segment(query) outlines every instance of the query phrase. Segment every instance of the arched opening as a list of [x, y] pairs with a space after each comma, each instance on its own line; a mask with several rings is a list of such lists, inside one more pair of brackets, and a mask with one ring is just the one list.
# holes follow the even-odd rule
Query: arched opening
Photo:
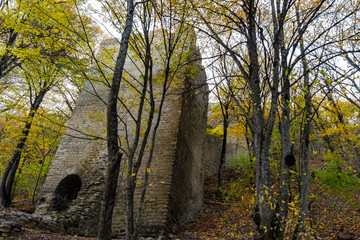
[[82, 187], [82, 183], [81, 179], [78, 175], [72, 174], [66, 177], [60, 182], [55, 190], [55, 197], [52, 203], [52, 210], [59, 211], [63, 211], [69, 208], [73, 200], [77, 198], [78, 193]]

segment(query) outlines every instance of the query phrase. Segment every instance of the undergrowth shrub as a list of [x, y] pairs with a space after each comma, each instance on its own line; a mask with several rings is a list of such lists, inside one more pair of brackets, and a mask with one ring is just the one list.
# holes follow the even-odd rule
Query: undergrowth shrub
[[245, 150], [225, 166], [233, 168], [236, 166], [236, 172], [239, 177], [238, 177], [230, 184], [230, 188], [226, 190], [222, 189], [222, 198], [226, 201], [235, 201], [242, 202], [246, 193], [253, 192], [254, 188], [255, 180], [255, 162], [252, 156], [249, 156]]
[[[250, 157], [248, 153], [244, 148], [240, 154], [236, 154], [230, 161], [225, 164], [225, 168], [235, 169], [236, 168], [245, 168], [247, 167], [255, 161], [252, 161], [252, 156]], [[253, 165], [255, 166], [255, 162]]]
[[328, 152], [324, 157], [327, 163], [327, 167], [314, 169], [315, 179], [318, 179], [321, 185], [327, 189], [330, 193], [341, 197], [341, 198], [350, 199], [351, 197], [351, 192], [355, 190], [357, 191], [360, 190], [360, 179], [355, 175], [356, 171], [350, 167], [344, 165], [344, 160], [337, 154]]

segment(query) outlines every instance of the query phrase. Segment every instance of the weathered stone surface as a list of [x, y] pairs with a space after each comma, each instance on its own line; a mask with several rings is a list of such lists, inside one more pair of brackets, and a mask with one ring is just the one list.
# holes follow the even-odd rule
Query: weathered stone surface
[[[149, 181], [142, 218], [142, 231], [150, 236], [157, 236], [162, 233], [174, 231], [201, 208], [204, 176], [202, 159], [204, 146], [206, 139], [206, 128], [208, 97], [208, 89], [204, 70], [199, 61], [190, 61], [185, 67], [191, 67], [192, 76], [184, 69], [179, 77], [181, 81], [169, 89], [163, 109], [163, 114], [157, 134]], [[107, 154], [105, 141], [97, 139], [91, 139], [91, 135], [104, 137], [105, 129], [104, 117], [106, 112], [106, 101], [109, 89], [102, 83], [87, 82], [78, 100], [73, 115], [69, 121], [66, 133], [62, 138], [61, 143], [41, 191], [36, 214], [46, 216], [38, 223], [38, 227], [49, 227], [54, 222], [59, 222], [56, 231], [63, 231], [88, 236], [94, 236], [97, 232]], [[113, 230], [116, 236], [124, 233], [125, 219], [125, 200], [124, 179], [127, 173], [122, 173], [119, 183], [118, 197], [114, 212], [113, 223]], [[188, 47], [194, 60], [200, 57], [193, 41]], [[135, 206], [137, 206], [141, 193], [142, 184], [138, 184], [135, 194]], [[128, 72], [135, 76], [140, 75], [129, 61], [126, 66]], [[143, 164], [139, 173], [138, 182], [143, 183], [142, 175], [146, 170]], [[123, 117], [129, 127], [129, 132], [133, 129], [130, 117]], [[131, 92], [123, 89], [122, 96], [131, 97]], [[155, 65], [154, 75], [160, 74], [161, 67]], [[109, 41], [104, 44], [116, 46], [114, 42]], [[145, 160], [149, 155], [148, 149], [143, 156]], [[120, 135], [124, 137], [124, 131], [120, 129]], [[80, 191], [76, 191], [81, 186]], [[132, 139], [131, 135], [127, 138]]]
[[[0, 240], [2, 236], [4, 238], [14, 234], [20, 232], [23, 225], [22, 226], [21, 221], [19, 221], [19, 215], [12, 214], [13, 212], [14, 211], [6, 212], [2, 212], [0, 209]], [[8, 217], [5, 216], [7, 215]]]
[[219, 168], [219, 163], [221, 155], [221, 149], [222, 145], [221, 141], [222, 141], [219, 137], [212, 135], [206, 135], [206, 140], [204, 144], [204, 148], [203, 152], [202, 161], [203, 169], [205, 177], [209, 177], [217, 173]]
[[[205, 178], [212, 176], [218, 172], [219, 166], [220, 156], [221, 158], [222, 139], [214, 135], [207, 135], [205, 140], [202, 161], [204, 172]], [[244, 139], [228, 134], [226, 148], [225, 161], [224, 165], [225, 169], [233, 169], [239, 166], [237, 160], [239, 156], [247, 153], [246, 143]]]

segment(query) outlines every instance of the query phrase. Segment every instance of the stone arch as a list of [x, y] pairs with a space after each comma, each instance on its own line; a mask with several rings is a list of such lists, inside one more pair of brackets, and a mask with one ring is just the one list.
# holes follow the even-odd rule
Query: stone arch
[[55, 196], [52, 202], [52, 210], [59, 211], [63, 211], [68, 209], [72, 202], [72, 201], [76, 199], [80, 190], [82, 186], [82, 181], [80, 177], [78, 175], [74, 174], [70, 174], [60, 181], [54, 192]]

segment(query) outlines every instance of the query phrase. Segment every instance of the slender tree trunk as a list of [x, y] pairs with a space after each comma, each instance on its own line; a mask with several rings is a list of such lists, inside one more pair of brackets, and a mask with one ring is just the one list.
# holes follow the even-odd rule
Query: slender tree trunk
[[98, 238], [100, 240], [111, 240], [112, 224], [112, 216], [116, 194], [117, 178], [118, 180], [119, 168], [121, 163], [122, 155], [119, 151], [118, 140], [118, 116], [117, 111], [118, 95], [128, 49], [129, 40], [132, 30], [135, 4], [133, 0], [127, 0], [127, 12], [124, 32], [122, 34], [120, 48], [116, 63], [113, 77], [107, 107], [107, 137], [108, 159], [108, 166], [105, 181], [104, 195], [101, 208]]
[[[134, 194], [136, 186], [136, 182], [137, 174], [139, 170], [142, 160], [144, 152], [150, 132], [152, 125], [152, 120], [154, 112], [150, 112], [148, 122], [144, 136], [142, 136], [141, 144], [138, 156], [136, 161], [134, 164], [135, 153], [139, 145], [141, 136], [141, 132], [142, 118], [144, 110], [146, 96], [148, 91], [148, 85], [151, 80], [149, 74], [153, 73], [151, 72], [150, 58], [150, 48], [147, 44], [147, 52], [145, 58], [145, 70], [143, 88], [141, 94], [140, 100], [139, 107], [137, 111], [137, 118], [135, 123], [136, 127], [135, 134], [135, 138], [130, 151], [128, 159], [128, 173], [127, 194], [126, 203], [127, 237], [128, 240], [135, 238], [134, 207]], [[151, 110], [154, 111], [154, 109]]]
[[274, 26], [274, 41], [273, 45], [274, 51], [273, 76], [274, 82], [279, 80], [280, 76], [280, 72], [282, 72], [281, 78], [282, 80], [282, 92], [281, 90], [282, 101], [281, 136], [281, 150], [280, 171], [279, 194], [279, 199], [276, 207], [277, 217], [274, 229], [276, 235], [276, 239], [283, 239], [283, 235], [286, 223], [285, 221], [287, 216], [288, 209], [289, 177], [289, 168], [285, 162], [285, 157], [291, 152], [290, 135], [290, 82], [287, 69], [287, 52], [285, 48], [284, 35], [284, 31], [283, 27], [284, 23], [284, 17], [288, 3], [288, 1], [283, 1], [283, 5], [280, 7], [280, 1], [276, 1], [272, 0], [271, 3], [272, 15], [272, 19]]
[[345, 147], [343, 143], [341, 143], [341, 146], [343, 158], [345, 161], [348, 161], [347, 155]]
[[38, 186], [42, 171], [43, 167], [45, 163], [46, 157], [44, 157], [39, 171], [36, 181], [35, 185], [33, 189], [32, 195], [32, 199], [31, 201], [33, 206], [35, 202], [35, 196], [37, 188], [37, 186]]
[[34, 116], [41, 104], [45, 95], [49, 89], [45, 87], [35, 98], [35, 99], [31, 106], [24, 128], [23, 128], [21, 137], [14, 151], [13, 155], [9, 161], [6, 167], [0, 180], [0, 206], [4, 206], [6, 207], [10, 206], [11, 202], [11, 192], [15, 178], [16, 173], [21, 157], [22, 152], [25, 146], [32, 124]]
[[249, 133], [249, 129], [247, 125], [245, 127], [245, 135], [248, 152], [248, 155], [250, 159], [251, 162], [252, 160], [251, 156], [252, 148], [250, 145]]
[[358, 176], [360, 176], [360, 159], [359, 148], [355, 147], [354, 147], [354, 159], [357, 170]]
[[[157, 120], [154, 129], [152, 133], [151, 143], [149, 156], [148, 160], [146, 164], [145, 175], [142, 192], [141, 195], [138, 208], [137, 217], [134, 228], [134, 232], [132, 238], [133, 240], [137, 240], [140, 230], [142, 223], [141, 221], [143, 206], [145, 199], [146, 190], [148, 185], [148, 180], [150, 169], [151, 164], [154, 150], [156, 135], [157, 130], [160, 123], [161, 116], [162, 112], [162, 108], [165, 96], [166, 89], [165, 91], [165, 88], [163, 94], [159, 109]], [[147, 129], [146, 138], [147, 139], [150, 132], [150, 127], [152, 123], [154, 115], [155, 109], [155, 103], [153, 95], [152, 81], [150, 81], [150, 91], [149, 89], [150, 95], [150, 113], [148, 123], [149, 124]], [[166, 80], [164, 84], [166, 85]], [[153, 78], [151, 77], [150, 77], [151, 80]], [[151, 68], [152, 70], [152, 66], [151, 64]], [[151, 75], [152, 76], [152, 72]]]
[[[299, 233], [305, 233], [305, 222], [308, 216], [309, 206], [309, 190], [310, 186], [309, 173], [309, 158], [310, 144], [311, 122], [312, 111], [311, 106], [311, 97], [309, 73], [308, 65], [306, 60], [304, 56], [302, 61], [304, 74], [305, 108], [305, 120], [304, 127], [302, 133], [301, 144], [302, 150], [301, 169], [300, 173], [301, 179], [300, 198], [301, 202], [301, 210], [299, 222]], [[302, 55], [305, 56], [305, 49], [302, 41], [300, 41], [300, 50]], [[297, 239], [301, 239], [301, 235], [296, 233], [297, 235]], [[297, 13], [298, 16], [298, 10]]]
[[[255, 200], [254, 228], [259, 239], [272, 239], [274, 234], [273, 227], [275, 213], [274, 212], [272, 204], [273, 199], [270, 164], [270, 155], [269, 151], [271, 143], [271, 136], [274, 125], [276, 114], [277, 94], [272, 92], [271, 108], [270, 111], [266, 131], [265, 128], [264, 113], [262, 108], [260, 82], [260, 75], [259, 77], [260, 68], [258, 60], [258, 54], [256, 30], [256, 8], [254, 0], [250, 0], [247, 7], [248, 11], [247, 19], [248, 23], [248, 36], [247, 45], [250, 63], [249, 68], [249, 83], [251, 90], [251, 96], [254, 114], [253, 134], [254, 138], [254, 149], [256, 161], [256, 190], [257, 192]], [[274, 81], [274, 89], [278, 88], [278, 83]]]
[[[287, 56], [288, 54], [285, 48], [283, 24], [279, 29], [279, 36], [281, 57], [282, 75], [282, 109], [281, 132], [281, 152], [280, 173], [279, 192], [279, 196], [277, 208], [278, 220], [277, 218], [278, 224], [276, 229], [277, 235], [276, 234], [277, 239], [283, 239], [283, 235], [285, 230], [286, 224], [286, 220], [288, 212], [289, 192], [289, 175], [290, 177], [289, 167], [285, 160], [291, 153], [290, 124], [290, 84], [289, 73], [287, 65]], [[283, 1], [284, 7], [283, 11], [287, 11], [285, 9], [288, 3], [285, 1]], [[280, 22], [284, 20], [283, 12], [280, 18]], [[278, 0], [278, 8], [280, 8]]]
[[228, 114], [229, 104], [225, 104], [225, 106], [221, 106], [222, 110], [223, 118], [223, 133], [222, 146], [220, 159], [218, 173], [218, 188], [219, 192], [222, 186], [223, 171], [224, 167], [226, 151], [227, 136], [228, 128], [229, 112]]
[[135, 178], [131, 176], [130, 176], [128, 180], [126, 192], [127, 195], [126, 200], [126, 223], [127, 229], [126, 236], [126, 240], [131, 240], [134, 234], [134, 228], [135, 230], [134, 221], [134, 211], [133, 213], [134, 205], [134, 198], [133, 198], [135, 190], [136, 185], [135, 182]]
[[[105, 239], [110, 240], [112, 231], [112, 225], [111, 227], [112, 221], [113, 209], [115, 205], [116, 197], [117, 184], [122, 157], [122, 153], [117, 153], [112, 161], [108, 165], [106, 174], [105, 179], [103, 202], [101, 207], [101, 211], [99, 227], [98, 239], [105, 240]], [[103, 203], [106, 201], [106, 204]]]
[[14, 168], [16, 169], [19, 163], [21, 156], [20, 151], [22, 151], [23, 147], [24, 144], [19, 143], [17, 146], [15, 151], [13, 155], [7, 165], [0, 180], [0, 206], [2, 206], [9, 207], [11, 203], [11, 192], [7, 191], [9, 189], [5, 186], [10, 186], [6, 183], [8, 183], [8, 181], [13, 182], [14, 180], [10, 174], [10, 172], [14, 172], [11, 170]]
[[[135, 175], [137, 175], [143, 160], [144, 153], [152, 127], [155, 110], [155, 106], [152, 73], [153, 65], [152, 65], [150, 44], [149, 39], [147, 34], [145, 37], [147, 45], [145, 60], [145, 69], [144, 80], [145, 80], [143, 94], [144, 98], [147, 91], [147, 85], [149, 85], [150, 110], [148, 120], [147, 126], [143, 137], [137, 161], [134, 167], [134, 171]], [[145, 176], [142, 194], [141, 195], [137, 213], [138, 213], [136, 221], [134, 223], [133, 211], [134, 213], [134, 194], [136, 186], [134, 182], [132, 189], [131, 196], [127, 196], [131, 198], [131, 209], [131, 213], [132, 219], [128, 219], [132, 221], [133, 231], [131, 237], [129, 234], [128, 239], [137, 240], [140, 231], [141, 225], [142, 207], [144, 202], [148, 179], [148, 176], [153, 154], [153, 145], [151, 145], [150, 150], [149, 158], [146, 165]], [[155, 143], [156, 132], [161, 118], [162, 104], [161, 102], [159, 111], [157, 122], [153, 131], [152, 136], [152, 143]], [[162, 103], [164, 101], [166, 89], [162, 97]], [[138, 110], [143, 112], [143, 106]], [[164, 82], [165, 86], [167, 81]], [[139, 113], [139, 119], [141, 116]]]
[[[309, 204], [309, 191], [310, 187], [309, 172], [309, 156], [310, 144], [311, 122], [311, 106], [310, 102], [311, 100], [310, 96], [305, 96], [306, 100], [306, 117], [302, 140], [302, 149], [301, 172], [301, 188], [300, 190], [301, 204], [300, 227], [299, 232], [305, 232], [305, 222], [308, 216]], [[310, 95], [309, 93], [305, 95]]]
[[282, 107], [281, 133], [281, 142], [282, 146], [280, 168], [279, 196], [277, 207], [278, 219], [278, 225], [276, 230], [278, 239], [283, 239], [283, 234], [285, 229], [287, 213], [288, 213], [289, 189], [289, 167], [285, 161], [285, 157], [291, 153], [290, 126], [290, 108], [289, 103], [290, 97], [290, 84], [287, 77], [283, 81]]

